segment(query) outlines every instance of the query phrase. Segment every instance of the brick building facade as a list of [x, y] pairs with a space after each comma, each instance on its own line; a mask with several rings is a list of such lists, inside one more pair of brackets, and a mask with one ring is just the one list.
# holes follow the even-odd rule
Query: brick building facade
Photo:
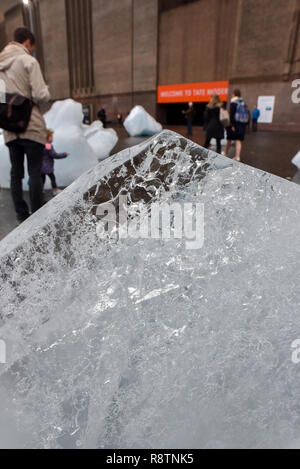
[[[238, 86], [251, 109], [256, 103], [258, 96], [274, 95], [276, 99], [273, 122], [267, 128], [300, 130], [300, 104], [293, 103], [291, 99], [293, 79], [300, 77], [300, 0], [50, 0], [32, 0], [33, 24], [40, 46], [37, 52], [54, 99], [63, 99], [71, 96], [85, 104], [91, 104], [94, 112], [105, 104], [109, 119], [114, 119], [118, 112], [125, 114], [136, 104], [140, 104], [166, 124], [168, 112], [167, 105], [157, 105], [157, 85], [229, 80], [231, 90]], [[24, 6], [22, 1], [1, 0], [0, 11], [0, 41], [1, 47], [9, 40], [15, 27], [24, 24], [30, 26], [29, 6]]]

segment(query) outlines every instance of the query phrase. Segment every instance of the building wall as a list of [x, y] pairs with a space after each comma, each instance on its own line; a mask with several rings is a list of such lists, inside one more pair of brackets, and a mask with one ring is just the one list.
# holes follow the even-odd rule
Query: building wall
[[22, 1], [20, 0], [1, 0], [0, 5], [0, 21], [3, 21], [6, 12]]
[[5, 14], [5, 27], [7, 43], [13, 40], [13, 34], [16, 28], [24, 26], [24, 22], [23, 9], [21, 4], [19, 4], [8, 10]]
[[[160, 16], [159, 35], [159, 84], [168, 84], [227, 79], [234, 80], [264, 78], [281, 78], [285, 74], [289, 51], [294, 16], [299, 4], [298, 0], [222, 0], [200, 0], [169, 10], [162, 11]], [[296, 56], [294, 60], [300, 59], [300, 34], [297, 38]]]
[[0, 23], [0, 50], [2, 50], [5, 46], [7, 42], [6, 33], [5, 22], [3, 21], [1, 22]]
[[[136, 104], [141, 104], [153, 115], [165, 116], [162, 107], [156, 105], [156, 85], [230, 79], [231, 89], [239, 86], [251, 109], [255, 104], [259, 95], [276, 95], [276, 103], [273, 128], [281, 127], [298, 129], [300, 121], [300, 106], [291, 102], [291, 81], [300, 75], [300, 0], [117, 0], [92, 0], [92, 18], [93, 72], [94, 86], [81, 95], [70, 90], [70, 71], [65, 0], [36, 0], [39, 4], [45, 76], [50, 87], [53, 99], [63, 99], [72, 96], [84, 103], [94, 103], [95, 110], [101, 106], [106, 105], [109, 120], [115, 118], [117, 111], [126, 114]], [[5, 7], [17, 5], [13, 0], [1, 0], [0, 17], [5, 18], [5, 27], [0, 28], [0, 41], [11, 40], [13, 29], [23, 24], [22, 6], [6, 11]], [[67, 0], [75, 5], [80, 0]]]
[[258, 2], [257, 0], [244, 0], [239, 2], [240, 14], [240, 20], [238, 26], [238, 37], [234, 53], [234, 62], [231, 74], [229, 79], [239, 79], [249, 77], [281, 77], [284, 73], [285, 65], [287, 58], [294, 5], [294, 0], [263, 0]]
[[61, 0], [40, 0], [41, 31], [44, 49], [44, 66], [45, 78], [50, 87], [52, 99], [62, 99], [70, 96], [70, 89], [68, 65], [68, 53], [66, 27], [65, 2]]
[[156, 102], [157, 65], [158, 4], [158, 0], [109, 0], [93, 0], [94, 65], [95, 75], [95, 93], [97, 97], [97, 106], [106, 105], [109, 115], [118, 112], [127, 113], [135, 103], [143, 104], [150, 112], [155, 113]]
[[231, 56], [234, 43], [234, 33], [235, 29], [237, 0], [198, 0], [197, 2], [191, 3], [169, 10], [163, 11], [160, 16], [159, 33], [159, 84], [163, 85], [168, 84], [221, 80], [227, 79], [232, 61]]
[[263, 0], [259, 2], [255, 0], [239, 0], [238, 11], [238, 19], [232, 69], [229, 79], [231, 84], [230, 91], [237, 87], [241, 89], [244, 98], [251, 109], [256, 105], [258, 96], [269, 95], [276, 96], [273, 124], [263, 126], [266, 128], [300, 130], [300, 105], [294, 104], [291, 99], [292, 90], [291, 83], [300, 71], [300, 36], [299, 32], [300, 4], [297, 0]]
[[132, 36], [132, 19], [131, 0], [111, 0], [108, 2], [105, 0], [93, 0], [93, 21], [94, 45], [95, 93], [101, 95], [106, 95], [130, 92], [132, 88], [132, 68], [131, 64]]
[[157, 65], [158, 43], [158, 0], [134, 0], [134, 34], [133, 32], [134, 42], [133, 46], [134, 48], [134, 75], [133, 86], [135, 92], [140, 92], [155, 91], [157, 84]]
[[[241, 88], [242, 93], [250, 108], [254, 107], [260, 95], [276, 95], [274, 123], [266, 128], [276, 128], [300, 130], [300, 106], [291, 102], [291, 81], [300, 74], [300, 0], [210, 0], [198, 0], [198, 1], [162, 11], [160, 15], [159, 30], [159, 85], [203, 81], [230, 80], [230, 94], [235, 87]], [[163, 106], [160, 106], [160, 116], [164, 119]]]
[[[16, 5], [16, 1], [14, 0], [1, 0], [0, 5], [0, 50], [2, 50], [5, 46], [8, 41], [6, 28], [5, 13], [10, 9]], [[10, 29], [9, 27], [9, 33], [10, 31], [11, 27]]]

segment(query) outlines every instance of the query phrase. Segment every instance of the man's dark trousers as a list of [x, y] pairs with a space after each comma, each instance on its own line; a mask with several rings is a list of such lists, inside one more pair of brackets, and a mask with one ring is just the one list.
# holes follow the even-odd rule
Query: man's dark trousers
[[42, 181], [41, 172], [43, 157], [44, 145], [34, 141], [25, 139], [17, 139], [8, 143], [10, 155], [11, 165], [11, 191], [15, 209], [17, 215], [17, 219], [22, 222], [29, 217], [29, 209], [27, 204], [23, 198], [23, 194], [22, 185], [24, 177], [24, 158], [26, 153], [27, 159], [27, 164], [30, 181], [30, 193], [31, 209], [32, 213], [36, 212], [43, 205], [42, 192]]
[[192, 136], [193, 134], [193, 132], [192, 121], [188, 119], [187, 122], [188, 136]]

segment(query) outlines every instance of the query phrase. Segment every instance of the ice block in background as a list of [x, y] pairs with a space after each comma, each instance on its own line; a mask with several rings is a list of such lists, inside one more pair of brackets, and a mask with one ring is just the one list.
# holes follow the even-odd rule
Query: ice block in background
[[300, 169], [300, 151], [298, 151], [296, 155], [293, 158], [291, 162], [299, 169]]
[[[59, 160], [55, 161], [55, 173], [57, 177], [58, 186], [65, 187], [72, 183], [82, 174], [89, 169], [97, 165], [98, 161], [107, 158], [118, 141], [117, 133], [112, 129], [104, 129], [101, 123], [96, 121], [90, 126], [82, 125], [83, 119], [82, 105], [70, 99], [58, 101], [53, 104], [49, 112], [44, 115], [46, 122], [48, 128], [54, 130], [54, 147], [57, 152], [66, 152], [71, 154], [67, 159]], [[10, 168], [9, 153], [7, 148], [4, 144], [3, 135], [0, 135], [0, 186], [4, 188], [10, 188]], [[28, 190], [28, 174], [26, 168], [23, 186], [24, 190]], [[47, 177], [46, 189], [51, 187]]]
[[162, 126], [147, 112], [145, 110], [142, 106], [139, 105], [134, 107], [130, 113], [126, 118], [124, 122], [124, 126], [129, 135], [133, 137], [146, 136], [152, 136], [158, 132], [162, 131]]

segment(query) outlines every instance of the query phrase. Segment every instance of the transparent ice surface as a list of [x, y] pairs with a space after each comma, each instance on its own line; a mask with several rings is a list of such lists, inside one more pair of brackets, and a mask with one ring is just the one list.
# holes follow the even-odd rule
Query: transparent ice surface
[[[119, 139], [116, 133], [113, 129], [104, 129], [101, 123], [96, 121], [91, 126], [83, 125], [83, 116], [82, 105], [71, 99], [61, 101], [58, 101], [53, 104], [50, 110], [44, 116], [48, 128], [54, 130], [54, 148], [59, 153], [70, 153], [69, 157], [65, 159], [55, 161], [55, 172], [59, 186], [65, 187], [73, 182], [86, 171], [98, 164], [98, 161], [107, 158]], [[0, 186], [4, 188], [10, 188], [10, 165], [8, 148], [5, 146], [2, 133], [0, 135]], [[23, 190], [28, 190], [28, 173], [26, 168], [23, 186]], [[46, 186], [47, 189], [52, 188], [47, 177]]]
[[144, 136], [151, 136], [162, 131], [162, 126], [141, 106], [137, 104], [131, 111], [124, 121], [124, 126], [129, 135], [133, 137]]
[[[173, 133], [165, 131], [139, 147], [127, 150], [101, 163], [87, 173], [0, 243], [0, 338], [7, 342], [7, 365], [0, 365], [0, 447], [69, 448], [262, 448], [299, 446], [300, 432], [300, 367], [291, 362], [291, 343], [300, 336], [299, 306], [300, 200], [299, 187], [279, 178], [209, 152]], [[171, 202], [203, 202], [205, 207], [205, 244], [201, 250], [186, 250], [184, 240], [100, 240], [96, 235], [96, 219], [92, 208], [93, 204], [113, 199], [124, 189], [129, 192], [132, 205], [144, 200], [144, 208], [152, 200]]]

